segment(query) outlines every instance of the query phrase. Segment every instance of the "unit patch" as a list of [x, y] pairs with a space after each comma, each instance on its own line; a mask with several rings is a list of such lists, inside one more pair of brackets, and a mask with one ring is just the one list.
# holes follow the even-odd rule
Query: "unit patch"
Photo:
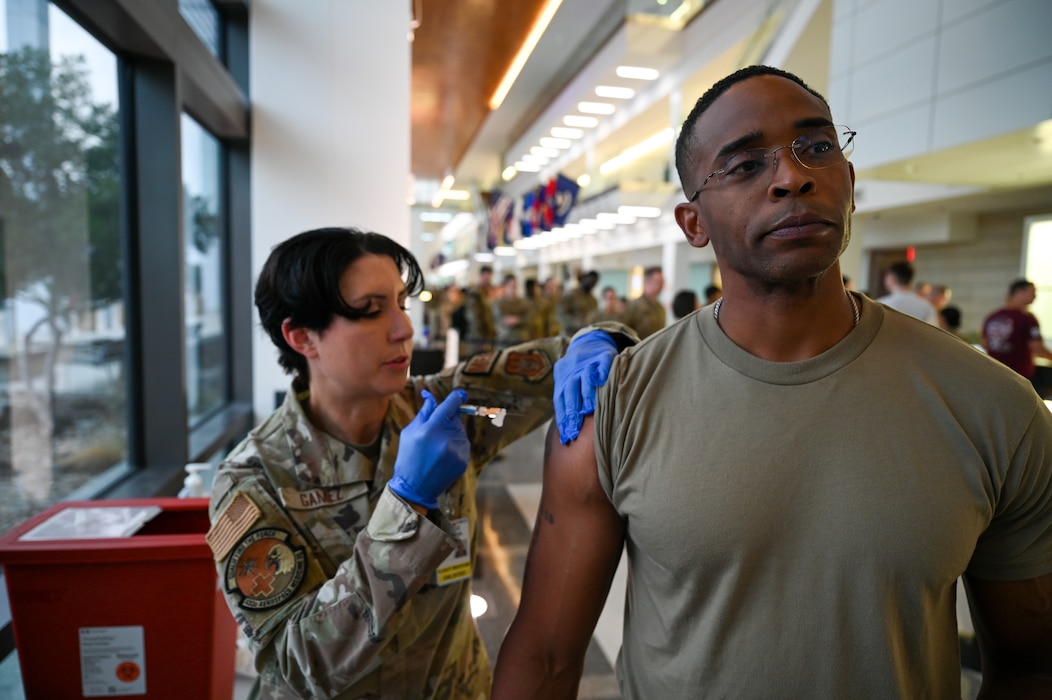
[[306, 569], [304, 548], [290, 545], [290, 532], [276, 528], [265, 528], [253, 532], [244, 537], [234, 549], [226, 565], [224, 580], [227, 592], [238, 592], [242, 596], [238, 606], [252, 610], [261, 610], [276, 607], [284, 603], [294, 595], [304, 580]]
[[462, 372], [466, 375], [472, 375], [487, 376], [491, 374], [497, 359], [497, 353], [491, 352], [474, 355], [466, 362]]
[[534, 351], [529, 352], [508, 352], [505, 364], [505, 370], [508, 375], [519, 376], [530, 382], [538, 382], [546, 378], [553, 367], [549, 359], [544, 353]]

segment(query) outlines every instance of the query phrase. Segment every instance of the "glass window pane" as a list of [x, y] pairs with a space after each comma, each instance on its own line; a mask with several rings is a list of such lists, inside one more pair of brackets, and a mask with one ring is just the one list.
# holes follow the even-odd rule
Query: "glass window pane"
[[210, 0], [179, 0], [179, 10], [184, 19], [212, 54], [219, 57], [219, 31], [220, 23], [219, 14]]
[[185, 234], [185, 310], [187, 353], [187, 375], [189, 422], [190, 427], [227, 402], [227, 363], [223, 282], [223, 227], [220, 217], [220, 142], [189, 116], [182, 115], [182, 161]]
[[120, 241], [119, 112], [116, 57], [57, 8], [42, 0], [0, 0], [0, 530], [5, 530], [59, 500], [90, 495], [127, 466], [128, 413], [127, 408], [123, 270], [125, 255]]

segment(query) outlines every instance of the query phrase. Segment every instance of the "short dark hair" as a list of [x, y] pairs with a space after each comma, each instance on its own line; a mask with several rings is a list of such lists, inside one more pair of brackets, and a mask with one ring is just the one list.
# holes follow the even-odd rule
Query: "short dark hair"
[[960, 309], [954, 306], [947, 306], [939, 311], [949, 330], [956, 331], [961, 325], [962, 316]]
[[907, 261], [900, 261], [893, 264], [888, 267], [886, 273], [894, 277], [900, 285], [908, 285], [913, 279], [915, 272], [912, 264]]
[[414, 297], [422, 290], [425, 278], [417, 261], [408, 250], [393, 240], [379, 233], [362, 231], [354, 228], [332, 227], [309, 230], [291, 237], [273, 248], [260, 273], [255, 289], [255, 304], [259, 313], [261, 324], [279, 351], [278, 361], [285, 371], [304, 381], [309, 377], [306, 359], [287, 344], [282, 333], [282, 324], [287, 318], [293, 327], [322, 332], [331, 324], [336, 315], [355, 320], [362, 318], [366, 312], [348, 305], [341, 292], [340, 283], [346, 268], [365, 255], [385, 256], [392, 259], [405, 279], [409, 294]]
[[681, 319], [695, 310], [698, 300], [696, 293], [691, 290], [681, 290], [675, 294], [671, 306], [673, 313], [677, 319]]
[[698, 183], [688, 182], [691, 177], [695, 177], [696, 155], [701, 143], [695, 131], [696, 123], [704, 112], [721, 96], [730, 88], [736, 84], [753, 77], [769, 75], [785, 78], [797, 84], [819, 99], [828, 107], [828, 103], [825, 98], [796, 75], [775, 67], [763, 65], [752, 65], [741, 69], [723, 78], [710, 87], [697, 101], [683, 123], [675, 147], [675, 164], [685, 195], [689, 195]]
[[650, 266], [644, 269], [644, 278], [649, 278], [658, 273], [663, 273], [663, 268], [660, 266]]
[[586, 291], [591, 291], [598, 282], [600, 277], [598, 272], [594, 270], [590, 270], [580, 275], [578, 282], [580, 287]]
[[1028, 289], [1034, 286], [1033, 282], [1023, 278], [1013, 281], [1009, 288], [1009, 296], [1012, 296], [1020, 292]]

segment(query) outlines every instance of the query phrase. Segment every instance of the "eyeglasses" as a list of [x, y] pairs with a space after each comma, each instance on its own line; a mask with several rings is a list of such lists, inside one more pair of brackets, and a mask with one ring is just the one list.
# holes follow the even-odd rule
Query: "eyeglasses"
[[857, 132], [841, 125], [833, 125], [799, 136], [790, 144], [768, 151], [763, 148], [754, 148], [732, 154], [725, 159], [721, 167], [709, 174], [687, 201], [694, 202], [706, 184], [714, 178], [725, 185], [743, 184], [757, 180], [766, 171], [773, 172], [774, 156], [783, 149], [790, 148], [792, 156], [803, 168], [814, 170], [826, 168], [845, 161], [852, 151]]

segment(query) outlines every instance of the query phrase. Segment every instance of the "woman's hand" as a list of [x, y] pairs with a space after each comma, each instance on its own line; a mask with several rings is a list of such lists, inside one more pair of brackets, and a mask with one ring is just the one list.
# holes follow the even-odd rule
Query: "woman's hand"
[[408, 502], [418, 504], [430, 510], [438, 507], [438, 496], [447, 490], [465, 471], [470, 454], [470, 447], [463, 421], [457, 409], [467, 400], [467, 393], [460, 388], [450, 393], [442, 403], [436, 406], [436, 400], [430, 392], [423, 391], [424, 403], [419, 413], [402, 431], [393, 476], [388, 485], [393, 492]]

